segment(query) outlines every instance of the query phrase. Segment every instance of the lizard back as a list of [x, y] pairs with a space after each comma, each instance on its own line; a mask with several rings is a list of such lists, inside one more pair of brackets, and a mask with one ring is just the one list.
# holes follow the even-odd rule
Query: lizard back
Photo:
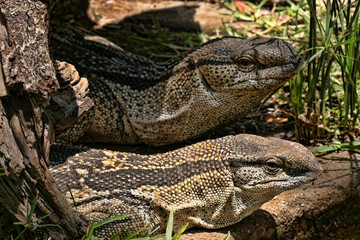
[[283, 191], [291, 189], [315, 179], [319, 176], [322, 170], [321, 166], [312, 153], [300, 144], [274, 138], [265, 138], [252, 135], [241, 134], [202, 142], [163, 154], [147, 155], [141, 155], [93, 149], [80, 153], [69, 158], [65, 164], [54, 166], [50, 169], [55, 179], [70, 204], [87, 217], [90, 222], [99, 221], [121, 214], [133, 213], [129, 218], [109, 224], [96, 230], [94, 236], [107, 238], [120, 231], [123, 237], [136, 231], [149, 224], [149, 228], [141, 234], [148, 233], [157, 226], [161, 226], [160, 231], [165, 229], [169, 211], [174, 210], [174, 229], [179, 229], [185, 222], [189, 222], [189, 228], [196, 226], [208, 228], [220, 228], [236, 223], [256, 210], [264, 203]]
[[290, 45], [279, 39], [262, 38], [244, 39], [229, 37], [213, 40], [164, 63], [156, 63], [148, 59], [125, 52], [119, 47], [105, 39], [91, 34], [85, 31], [54, 25], [51, 37], [51, 46], [54, 58], [73, 64], [82, 76], [89, 79], [89, 95], [94, 101], [95, 109], [57, 138], [72, 142], [78, 141], [134, 144], [142, 142], [151, 145], [163, 145], [187, 140], [202, 135], [210, 130], [241, 118], [250, 110], [258, 105], [264, 97], [283, 84], [296, 74], [302, 62]]

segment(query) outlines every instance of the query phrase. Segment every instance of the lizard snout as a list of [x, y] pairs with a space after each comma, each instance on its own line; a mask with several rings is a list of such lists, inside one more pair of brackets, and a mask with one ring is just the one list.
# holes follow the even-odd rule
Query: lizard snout
[[318, 160], [314, 157], [313, 161], [314, 163], [309, 165], [309, 170], [306, 174], [306, 176], [310, 178], [310, 182], [312, 180], [315, 180], [319, 178], [323, 171], [323, 170], [322, 166]]

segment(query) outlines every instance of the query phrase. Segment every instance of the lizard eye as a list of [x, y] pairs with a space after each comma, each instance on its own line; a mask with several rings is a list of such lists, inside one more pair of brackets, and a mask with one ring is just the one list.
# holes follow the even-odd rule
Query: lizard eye
[[242, 56], [233, 60], [235, 60], [235, 61], [241, 69], [242, 70], [246, 72], [249, 72], [255, 69], [256, 65], [255, 66], [255, 61], [252, 57], [246, 56]]
[[279, 172], [282, 168], [281, 162], [277, 159], [271, 158], [267, 160], [265, 164], [265, 169], [268, 173], [273, 174], [275, 174]]
[[248, 67], [248, 66], [253, 64], [252, 60], [248, 58], [243, 58], [242, 60], [241, 58], [239, 64], [244, 67]]

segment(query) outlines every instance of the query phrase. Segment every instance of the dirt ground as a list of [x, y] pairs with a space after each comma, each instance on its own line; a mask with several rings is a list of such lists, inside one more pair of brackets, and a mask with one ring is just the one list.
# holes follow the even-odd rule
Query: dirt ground
[[[360, 239], [360, 154], [345, 152], [340, 152], [318, 157], [324, 168], [322, 176], [315, 182], [293, 190], [282, 193], [266, 204], [260, 209], [239, 223], [228, 228], [214, 231], [199, 229], [192, 230], [181, 238], [182, 240], [199, 239], [224, 239], [228, 230], [231, 232], [232, 239], [352, 239]], [[133, 46], [119, 36], [124, 36], [123, 29], [137, 32], [140, 36], [150, 29], [144, 23], [154, 16], [158, 16], [160, 20], [170, 18], [175, 21], [165, 21], [168, 27], [195, 29], [212, 29], [221, 23], [221, 19], [228, 22], [224, 16], [219, 17], [218, 12], [224, 12], [224, 9], [219, 9], [218, 5], [209, 5], [209, 3], [181, 2], [174, 1], [170, 2], [160, 1], [117, 1], [93, 0], [86, 3], [77, 1], [65, 4], [63, 8], [56, 7], [52, 17], [62, 21], [76, 22], [89, 29], [100, 28], [107, 24], [107, 28], [98, 31], [129, 51], [140, 46]], [[227, 127], [221, 128], [202, 138], [194, 141], [232, 134], [248, 133], [266, 136], [272, 136], [295, 141], [294, 128], [294, 120], [291, 115], [291, 106], [286, 102], [273, 97], [259, 109], [252, 112], [244, 119]], [[128, 151], [144, 152], [148, 153], [164, 151], [179, 147], [175, 146], [169, 148], [151, 149], [145, 146], [135, 148], [131, 147]], [[279, 94], [286, 100], [289, 94], [285, 87]], [[217, 14], [204, 14], [204, 12], [214, 12]], [[179, 19], [186, 19], [189, 21], [179, 21]], [[161, 8], [167, 6], [167, 11]], [[139, 26], [134, 30], [134, 26]]]

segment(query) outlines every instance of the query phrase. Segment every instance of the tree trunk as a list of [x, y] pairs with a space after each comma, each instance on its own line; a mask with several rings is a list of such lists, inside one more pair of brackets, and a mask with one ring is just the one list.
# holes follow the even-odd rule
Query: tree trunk
[[85, 233], [87, 224], [83, 217], [69, 206], [49, 172], [48, 168], [50, 147], [54, 140], [54, 129], [50, 115], [44, 114], [44, 109], [49, 103], [50, 97], [59, 87], [52, 62], [49, 55], [48, 44], [48, 4], [38, 0], [6, 0], [0, 2], [1, 11], [0, 16], [0, 45], [1, 49], [0, 74], [0, 167], [7, 176], [0, 176], [0, 204], [4, 207], [21, 222], [26, 223], [27, 217], [27, 202], [32, 203], [37, 196], [39, 197], [31, 220], [47, 215], [40, 224], [55, 224], [59, 226], [47, 228], [49, 235], [55, 239], [68, 239]]

